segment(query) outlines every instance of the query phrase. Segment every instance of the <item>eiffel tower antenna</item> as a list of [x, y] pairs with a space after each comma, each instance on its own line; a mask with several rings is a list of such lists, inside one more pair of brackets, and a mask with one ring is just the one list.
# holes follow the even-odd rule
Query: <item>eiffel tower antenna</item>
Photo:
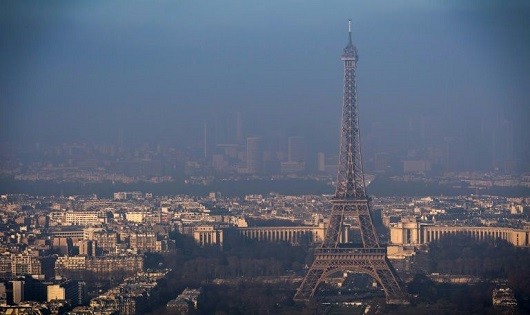
[[351, 33], [351, 19], [349, 19], [348, 22], [348, 26], [349, 40], [349, 44], [353, 43], [352, 42]]
[[[385, 293], [387, 304], [408, 304], [408, 297], [399, 278], [386, 255], [386, 248], [381, 246], [371, 215], [369, 199], [366, 193], [362, 163], [357, 102], [356, 69], [358, 58], [357, 50], [351, 40], [351, 20], [349, 20], [348, 29], [349, 40], [340, 59], [344, 62], [344, 89], [341, 124], [340, 147], [336, 192], [333, 198], [329, 224], [322, 245], [315, 250], [313, 262], [295, 295], [293, 300], [302, 301], [309, 301], [315, 294], [318, 287], [327, 277], [340, 272], [347, 272], [370, 275], [382, 287]], [[348, 247], [341, 243], [341, 237], [344, 233], [344, 221], [350, 219], [358, 223], [362, 242], [362, 247]]]

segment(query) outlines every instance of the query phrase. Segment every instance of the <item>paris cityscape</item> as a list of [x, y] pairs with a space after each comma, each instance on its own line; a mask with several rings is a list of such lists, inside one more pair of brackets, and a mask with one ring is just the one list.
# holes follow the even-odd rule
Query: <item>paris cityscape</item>
[[0, 314], [525, 314], [530, 312], [530, 113], [530, 36], [530, 5], [523, 1], [448, 2], [442, 5], [428, 2], [329, 3], [238, 2], [225, 0], [214, 3], [153, 1], [144, 3], [4, 1], [0, 6], [0, 114]]

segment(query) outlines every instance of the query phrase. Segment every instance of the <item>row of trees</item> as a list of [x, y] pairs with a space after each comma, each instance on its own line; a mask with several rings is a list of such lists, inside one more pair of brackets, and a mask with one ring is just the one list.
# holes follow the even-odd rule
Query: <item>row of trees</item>
[[247, 281], [241, 281], [234, 285], [207, 285], [203, 287], [203, 293], [199, 298], [200, 312], [203, 314], [291, 314], [302, 313], [303, 308], [295, 305], [292, 299], [293, 292], [289, 283], [279, 284], [269, 284]]
[[530, 250], [527, 248], [520, 248], [516, 247], [504, 240], [500, 239], [495, 239], [477, 240], [471, 237], [463, 235], [447, 235], [430, 244], [428, 257], [429, 261], [430, 272], [436, 272], [444, 274], [465, 275], [469, 275], [478, 276], [484, 278], [507, 278], [509, 287], [513, 289], [521, 307], [530, 311]]
[[[176, 233], [172, 235], [176, 242], [176, 251], [165, 256], [155, 255], [146, 258], [146, 265], [156, 266], [160, 264], [173, 270], [161, 285], [161, 301], [167, 301], [175, 297], [186, 287], [204, 287], [200, 300], [200, 313], [238, 314], [253, 313], [280, 313], [285, 312], [299, 314], [315, 311], [315, 305], [307, 307], [297, 306], [292, 300], [295, 288], [290, 282], [269, 284], [252, 280], [256, 277], [276, 277], [289, 274], [304, 275], [304, 265], [309, 264], [311, 257], [306, 246], [292, 246], [286, 243], [275, 243], [259, 242], [234, 234], [226, 233], [224, 248], [216, 247], [200, 247], [190, 237]], [[523, 309], [529, 310], [528, 303], [530, 299], [530, 252], [526, 249], [516, 248], [502, 240], [484, 240], [480, 241], [461, 235], [448, 235], [430, 244], [428, 256], [428, 271], [450, 274], [471, 275], [482, 277], [507, 278]], [[409, 307], [386, 309], [391, 313], [430, 313], [451, 312], [464, 314], [471, 313], [487, 313], [492, 311], [491, 300], [492, 284], [486, 282], [474, 285], [437, 284], [424, 275], [418, 274], [408, 286], [409, 292], [417, 297]], [[232, 279], [231, 284], [213, 285], [212, 280], [217, 278]]]
[[[292, 297], [295, 288], [288, 284], [264, 284], [251, 280], [256, 277], [276, 277], [288, 274], [303, 273], [308, 255], [307, 247], [293, 246], [287, 243], [278, 243], [260, 242], [246, 238], [234, 233], [226, 233], [224, 247], [212, 246], [199, 247], [193, 239], [185, 235], [175, 233], [170, 236], [176, 241], [176, 250], [166, 256], [156, 255], [150, 255], [146, 260], [146, 266], [155, 266], [160, 265], [173, 269], [163, 283], [161, 291], [164, 296], [163, 300], [167, 301], [176, 297], [185, 287], [204, 287], [199, 304], [201, 314], [208, 314], [217, 312], [229, 314], [264, 313], [276, 313], [280, 306], [288, 307], [287, 303], [292, 303]], [[214, 285], [211, 281], [218, 278], [225, 279], [233, 279], [235, 284], [227, 285]], [[163, 307], [158, 311], [163, 312]]]

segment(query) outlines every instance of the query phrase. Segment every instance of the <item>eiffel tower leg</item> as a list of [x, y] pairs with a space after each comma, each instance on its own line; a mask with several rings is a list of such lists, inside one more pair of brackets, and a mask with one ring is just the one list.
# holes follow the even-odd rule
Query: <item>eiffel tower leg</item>
[[380, 284], [384, 291], [386, 296], [386, 300], [388, 304], [409, 304], [407, 293], [403, 290], [403, 286], [400, 280], [395, 271], [388, 260], [386, 259], [379, 262], [375, 262], [373, 265], [372, 277]]
[[321, 267], [317, 267], [315, 261], [310, 268], [301, 284], [296, 293], [293, 299], [296, 301], [306, 301], [310, 300], [313, 296], [319, 284], [324, 271]]

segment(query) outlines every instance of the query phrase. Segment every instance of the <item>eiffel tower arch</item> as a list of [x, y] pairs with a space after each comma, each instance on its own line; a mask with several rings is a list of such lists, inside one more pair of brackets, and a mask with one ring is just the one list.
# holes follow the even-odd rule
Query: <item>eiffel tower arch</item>
[[[350, 19], [349, 24], [349, 41], [343, 52], [341, 59], [344, 63], [344, 89], [340, 141], [340, 148], [336, 190], [333, 198], [329, 225], [323, 243], [319, 248], [315, 249], [313, 262], [295, 295], [293, 300], [302, 301], [308, 301], [314, 296], [318, 286], [333, 274], [340, 272], [349, 272], [369, 275], [381, 286], [385, 293], [387, 304], [408, 304], [408, 298], [401, 281], [386, 256], [386, 248], [380, 245], [379, 239], [371, 215], [369, 198], [366, 193], [362, 163], [357, 102], [356, 71], [358, 56], [356, 47], [352, 44]], [[344, 221], [352, 219], [358, 223], [362, 243], [361, 247], [348, 247], [340, 242], [344, 227]]]

